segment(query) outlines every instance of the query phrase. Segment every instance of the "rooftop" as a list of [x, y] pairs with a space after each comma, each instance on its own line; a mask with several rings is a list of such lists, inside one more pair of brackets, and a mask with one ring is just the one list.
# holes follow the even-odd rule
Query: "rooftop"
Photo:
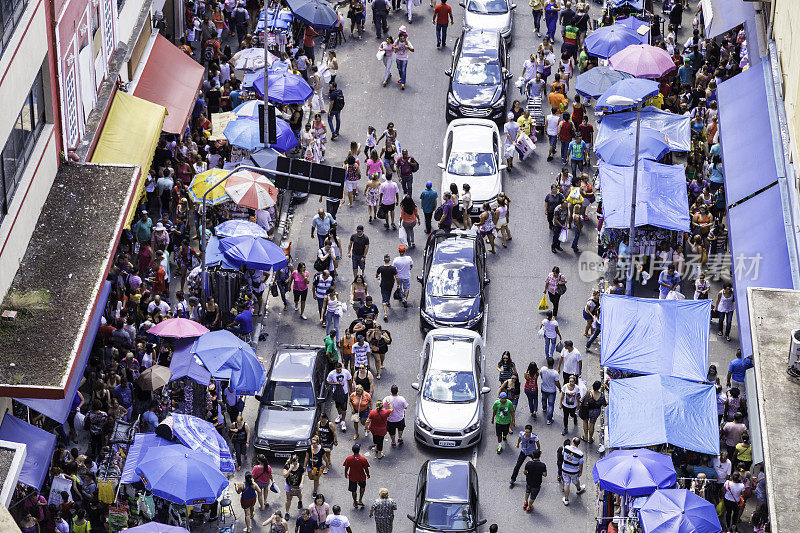
[[137, 166], [64, 163], [60, 168], [40, 214], [29, 245], [10, 288], [0, 308], [18, 310], [14, 324], [0, 324], [0, 395], [22, 398], [29, 397], [58, 399], [64, 397], [75, 358], [82, 348], [85, 330], [96, 304], [112, 258], [139, 174]]

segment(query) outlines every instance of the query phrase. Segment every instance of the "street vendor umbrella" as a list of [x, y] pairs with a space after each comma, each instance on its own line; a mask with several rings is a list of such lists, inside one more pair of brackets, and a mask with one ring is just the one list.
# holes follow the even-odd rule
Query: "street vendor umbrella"
[[259, 123], [255, 120], [247, 118], [238, 118], [227, 123], [223, 131], [223, 135], [232, 145], [247, 150], [252, 150], [264, 146], [260, 138]]
[[339, 19], [338, 14], [331, 4], [324, 0], [288, 0], [287, 4], [294, 15], [309, 25], [319, 29], [328, 29], [333, 27]]
[[171, 376], [171, 372], [168, 367], [157, 365], [153, 365], [142, 372], [138, 378], [137, 383], [142, 390], [151, 391], [157, 390], [169, 383]]
[[[211, 187], [229, 172], [221, 169], [212, 169], [195, 175], [188, 188], [188, 192], [190, 196], [195, 203], [202, 203], [203, 196]], [[217, 205], [230, 200], [230, 198], [225, 191], [222, 183], [211, 191], [206, 198], [206, 203], [212, 205]]]
[[716, 510], [713, 504], [690, 491], [685, 489], [665, 489], [655, 491], [647, 500], [639, 512], [640, 523], [644, 533], [717, 533], [722, 530]]
[[208, 333], [199, 338], [191, 347], [190, 352], [198, 357], [216, 379], [230, 379], [232, 367], [229, 362], [241, 360], [245, 357], [256, 357], [254, 350], [245, 342], [240, 339], [234, 334], [226, 330], [221, 330]]
[[648, 78], [655, 79], [660, 78], [676, 68], [671, 56], [666, 50], [653, 46], [645, 44], [638, 44], [629, 46], [610, 57], [609, 62], [610, 66], [616, 70], [628, 73], [638, 78]]
[[278, 270], [286, 266], [288, 259], [282, 248], [273, 242], [266, 239], [242, 236], [222, 239], [219, 244], [224, 256], [234, 263], [240, 264], [249, 269], [258, 270]]
[[577, 93], [588, 98], [596, 98], [602, 95], [613, 85], [617, 82], [623, 79], [630, 78], [630, 74], [616, 71], [606, 66], [597, 66], [577, 76], [575, 85]]
[[626, 78], [615, 83], [604, 92], [598, 99], [595, 108], [605, 112], [612, 112], [621, 111], [635, 107], [635, 104], [631, 105], [612, 105], [607, 102], [612, 97], [622, 97], [630, 100], [634, 102], [640, 102], [657, 95], [660, 89], [659, 84], [653, 80], [636, 78]]
[[268, 234], [266, 230], [257, 224], [248, 220], [240, 219], [233, 219], [221, 223], [215, 227], [215, 232], [217, 236], [222, 238], [229, 237], [248, 236], [255, 237], [268, 238]]
[[[280, 118], [276, 118], [276, 143], [269, 145], [280, 152], [288, 152], [295, 148], [299, 143], [297, 138], [286, 121]], [[263, 101], [259, 100], [251, 100], [237, 106], [233, 112], [240, 118], [246, 118], [255, 120], [259, 120], [259, 108], [263, 108]], [[263, 147], [263, 144], [258, 145]]]
[[167, 319], [152, 327], [147, 332], [159, 337], [184, 338], [198, 337], [209, 332], [208, 328], [193, 320], [182, 318]]
[[[236, 69], [243, 70], [249, 70], [254, 71], [265, 67], [265, 52], [263, 48], [248, 48], [239, 51], [233, 55], [232, 60]], [[272, 54], [268, 53], [269, 66], [271, 66], [278, 58]]]
[[[312, 96], [313, 91], [307, 82], [300, 76], [284, 70], [269, 69], [269, 100], [283, 104], [304, 103]], [[257, 94], [263, 98], [264, 92], [264, 71], [253, 80], [253, 87]]]
[[260, 359], [246, 355], [240, 359], [230, 361], [225, 365], [231, 367], [230, 388], [234, 391], [241, 395], [254, 395], [260, 392], [266, 381], [266, 373]]
[[[600, 143], [596, 143], [595, 152], [605, 162], [613, 165], [630, 167], [634, 165], [636, 136], [636, 127], [632, 126], [626, 130], [618, 132], [613, 136], [606, 139]], [[648, 127], [641, 127], [639, 145], [639, 158], [657, 161], [669, 151], [668, 141], [662, 132]]]
[[256, 210], [260, 210], [267, 209], [275, 205], [278, 197], [278, 190], [266, 176], [249, 170], [242, 169], [235, 172], [229, 176], [225, 184], [225, 190], [234, 202], [241, 206]]
[[670, 456], [646, 449], [622, 449], [614, 451], [596, 462], [593, 468], [593, 480], [603, 490], [622, 495], [633, 496], [643, 496], [652, 494], [656, 489], [673, 487], [676, 482], [676, 473]]
[[[624, 19], [615, 21], [614, 26], [622, 26], [632, 30], [638, 34], [643, 36], [643, 43], [647, 41], [647, 36], [650, 31], [650, 27], [649, 23], [634, 16], [631, 16]], [[640, 31], [643, 26], [645, 28]]]
[[228, 479], [221, 473], [218, 466], [208, 455], [192, 450], [181, 444], [148, 448], [135, 470], [142, 480], [147, 490], [151, 491], [154, 495], [174, 503], [186, 505], [213, 503], [229, 485]]
[[194, 416], [184, 414], [172, 413], [172, 428], [174, 436], [185, 445], [193, 450], [207, 455], [219, 463], [220, 472], [235, 472], [235, 466], [230, 449], [225, 439], [221, 436], [212, 423]]
[[589, 55], [606, 59], [631, 45], [646, 43], [646, 38], [634, 31], [623, 26], [615, 25], [601, 27], [594, 31], [585, 38], [585, 46]]
[[158, 522], [147, 522], [147, 523], [131, 528], [124, 529], [124, 533], [189, 533], [189, 531], [185, 528], [177, 526], [166, 525]]

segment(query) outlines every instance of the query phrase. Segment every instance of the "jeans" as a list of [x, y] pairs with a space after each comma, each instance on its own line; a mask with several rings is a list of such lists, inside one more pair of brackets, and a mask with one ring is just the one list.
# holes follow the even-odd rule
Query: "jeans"
[[561, 154], [562, 164], [566, 164], [569, 153], [569, 152], [568, 148], [570, 140], [566, 142], [562, 140], [561, 143]]
[[553, 356], [557, 342], [557, 337], [551, 338], [545, 336], [544, 341], [545, 339], [545, 349], [544, 347], [545, 354], [545, 358], [549, 357], [553, 357]]
[[[583, 159], [579, 159], [571, 158], [570, 161], [571, 172], [573, 177], [578, 176], [577, 171], [579, 169], [582, 171], [584, 167], [584, 163]], [[562, 154], [564, 150], [562, 142]]]
[[446, 41], [447, 31], [448, 24], [440, 24], [436, 23], [436, 30], [437, 46], [444, 46]]
[[574, 232], [573, 240], [571, 245], [572, 249], [576, 252], [578, 252], [578, 241], [581, 234], [581, 231], [576, 228], [578, 227], [573, 227], [573, 234]]
[[551, 249], [561, 249], [561, 244], [559, 238], [561, 231], [563, 228], [562, 226], [555, 224], [557, 225], [553, 225], [552, 232], [552, 236]]
[[520, 469], [524, 462], [526, 458], [532, 458], [532, 456], [528, 455], [521, 451], [520, 451], [514, 468], [511, 475], [511, 481], [515, 481]]
[[321, 298], [317, 297], [316, 299], [318, 303], [318, 311], [320, 318], [324, 318], [323, 314], [324, 296]]
[[555, 401], [556, 397], [556, 392], [549, 392], [541, 391], [542, 411], [546, 413], [546, 417], [547, 421], [552, 422], [553, 418], [553, 414]]
[[414, 222], [408, 223], [403, 220], [402, 226], [406, 233], [407, 240], [409, 245], [412, 246], [415, 244], [414, 239], [414, 228], [416, 224]]
[[376, 37], [379, 38], [381, 37], [382, 33], [388, 34], [388, 30], [387, 15], [383, 13], [373, 13], [373, 20], [376, 30]]
[[429, 233], [428, 234], [432, 232], [432, 220], [433, 212], [429, 213], [425, 212], [424, 214], [426, 233]]
[[288, 303], [286, 297], [286, 284], [279, 282], [278, 281], [277, 285], [280, 296], [284, 304], [284, 306], [288, 306]]
[[543, 11], [544, 10], [538, 9], [540, 10], [532, 10], [533, 21], [534, 23], [535, 29], [537, 33], [540, 32], [540, 28]]
[[336, 341], [338, 344], [339, 338], [339, 321], [340, 317], [337, 313], [328, 311], [325, 315], [326, 329], [326, 334], [330, 334], [331, 330], [336, 330]]
[[318, 233], [317, 234], [318, 241], [319, 247], [320, 249], [324, 247], [325, 241], [328, 236], [328, 234], [323, 235]]
[[403, 194], [413, 195], [412, 194], [413, 174], [405, 176], [401, 175], [400, 178]]
[[586, 349], [588, 350], [601, 333], [601, 325], [597, 324], [594, 329], [594, 331], [587, 341], [586, 345]]
[[[330, 111], [328, 115], [328, 122], [331, 134], [335, 134], [338, 135], [339, 133], [341, 123], [340, 114], [341, 110], [337, 111]], [[334, 127], [334, 118], [336, 123]]]
[[731, 332], [733, 311], [727, 312], [719, 312], [718, 328], [718, 332], [723, 332], [723, 324], [727, 321], [725, 329], [725, 336], [729, 336]]
[[233, 450], [237, 467], [241, 468], [244, 466], [245, 458], [247, 454], [247, 441], [241, 442], [234, 440], [233, 443]]
[[538, 395], [536, 390], [532, 390], [524, 389], [524, 392], [527, 398], [529, 407], [531, 414], [535, 415], [538, 410]]
[[406, 82], [406, 73], [408, 60], [396, 59], [396, 62], [398, 70], [399, 81], [403, 86]]

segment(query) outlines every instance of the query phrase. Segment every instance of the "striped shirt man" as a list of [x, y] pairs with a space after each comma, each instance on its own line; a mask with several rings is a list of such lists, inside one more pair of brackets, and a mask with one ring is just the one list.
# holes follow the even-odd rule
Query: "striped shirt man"
[[562, 470], [564, 474], [578, 474], [584, 462], [584, 454], [578, 447], [571, 445], [563, 447], [563, 463]]
[[358, 368], [361, 364], [368, 366], [369, 364], [368, 357], [370, 353], [371, 349], [369, 344], [360, 342], [354, 344], [352, 349], [353, 353], [355, 368]]
[[327, 294], [328, 289], [330, 288], [333, 282], [333, 277], [329, 275], [327, 279], [321, 274], [317, 274], [316, 280], [315, 295], [317, 299], [324, 299]]

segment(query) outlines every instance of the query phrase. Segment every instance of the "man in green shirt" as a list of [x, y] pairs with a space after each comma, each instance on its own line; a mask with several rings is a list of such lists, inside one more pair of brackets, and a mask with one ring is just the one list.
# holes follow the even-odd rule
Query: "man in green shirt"
[[328, 366], [328, 371], [332, 370], [339, 358], [336, 340], [337, 334], [337, 330], [333, 330], [323, 339]]
[[514, 425], [515, 421], [515, 408], [512, 402], [508, 400], [505, 392], [499, 393], [499, 399], [495, 401], [492, 407], [492, 422], [495, 426], [498, 443], [497, 453], [500, 454], [503, 448], [502, 442], [505, 440], [509, 432], [509, 427]]

